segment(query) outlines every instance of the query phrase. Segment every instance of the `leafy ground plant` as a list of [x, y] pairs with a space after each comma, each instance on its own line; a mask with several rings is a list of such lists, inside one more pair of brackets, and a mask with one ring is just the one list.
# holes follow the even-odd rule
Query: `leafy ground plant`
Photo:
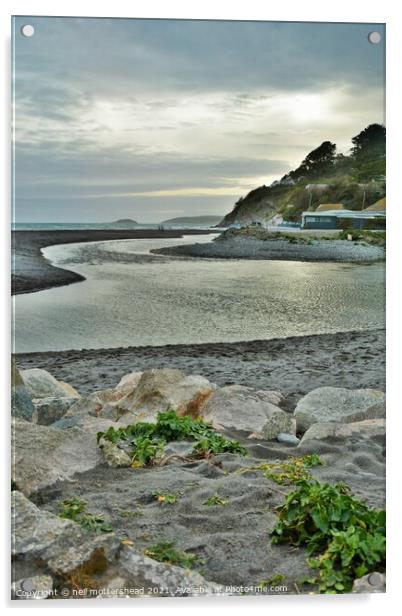
[[204, 500], [203, 505], [208, 506], [218, 506], [216, 505], [224, 506], [226, 505], [228, 501], [221, 498], [218, 494], [214, 494], [214, 495], [210, 497], [205, 501]]
[[191, 568], [198, 560], [196, 556], [192, 554], [189, 554], [176, 550], [173, 543], [158, 543], [151, 546], [145, 550], [145, 555], [157, 561], [172, 564], [184, 568]]
[[180, 493], [173, 494], [167, 493], [156, 492], [153, 496], [159, 503], [164, 504], [175, 504], [178, 500], [181, 495]]
[[61, 511], [59, 515], [60, 518], [72, 520], [77, 523], [89, 532], [100, 533], [104, 533], [113, 532], [113, 527], [104, 520], [103, 516], [89, 513], [86, 512], [86, 502], [74, 496], [73, 498], [64, 500], [59, 504]]
[[271, 479], [278, 484], [283, 485], [297, 484], [300, 480], [306, 480], [311, 478], [310, 468], [324, 464], [317, 454], [308, 454], [308, 455], [296, 457], [291, 457], [282, 462], [269, 463], [265, 463], [255, 467], [250, 467], [242, 470], [241, 472], [262, 471], [264, 477]]
[[126, 449], [130, 449], [133, 467], [140, 467], [155, 463], [162, 457], [165, 445], [170, 441], [189, 439], [195, 441], [193, 451], [194, 455], [205, 457], [215, 454], [225, 452], [235, 453], [239, 455], [247, 455], [247, 450], [236, 441], [227, 439], [215, 432], [211, 424], [205, 422], [201, 419], [194, 419], [188, 416], [180, 417], [175, 411], [172, 410], [158, 414], [156, 424], [142, 422], [116, 429], [111, 427], [105, 432], [99, 432], [97, 436], [98, 442], [102, 438], [116, 444], [122, 443]]
[[279, 508], [279, 521], [272, 532], [272, 543], [286, 543], [305, 547], [311, 556], [307, 562], [312, 568], [317, 570], [317, 575], [306, 582], [318, 586], [319, 591], [325, 593], [351, 592], [354, 580], [372, 571], [385, 571], [385, 512], [372, 509], [352, 495], [345, 484], [328, 485], [315, 481], [300, 480], [297, 489], [286, 497], [284, 505]]

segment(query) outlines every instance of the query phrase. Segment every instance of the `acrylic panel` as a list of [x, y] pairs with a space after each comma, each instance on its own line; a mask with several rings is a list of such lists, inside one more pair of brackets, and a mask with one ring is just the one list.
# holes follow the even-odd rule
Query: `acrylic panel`
[[12, 391], [12, 596], [15, 600], [153, 596], [258, 595], [376, 592], [385, 591], [385, 305], [384, 298], [386, 225], [384, 24], [91, 18], [15, 16], [12, 21], [13, 144], [12, 263], [13, 322]]

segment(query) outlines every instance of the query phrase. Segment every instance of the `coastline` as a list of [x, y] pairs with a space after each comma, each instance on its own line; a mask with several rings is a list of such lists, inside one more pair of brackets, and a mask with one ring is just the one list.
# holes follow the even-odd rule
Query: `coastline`
[[55, 287], [67, 285], [85, 280], [84, 276], [72, 271], [56, 267], [49, 263], [42, 254], [41, 249], [52, 245], [110, 240], [129, 239], [170, 238], [179, 238], [185, 235], [199, 235], [217, 231], [212, 231], [192, 229], [168, 230], [148, 230], [144, 229], [130, 230], [92, 230], [64, 230], [12, 231], [12, 278], [11, 287], [12, 295], [35, 292]]
[[229, 343], [191, 344], [79, 350], [52, 352], [25, 353], [15, 355], [19, 369], [44, 368], [58, 379], [71, 383], [83, 395], [88, 395], [96, 382], [98, 389], [114, 388], [122, 376], [130, 372], [156, 368], [176, 368], [188, 374], [200, 374], [220, 386], [231, 384], [244, 385], [258, 389], [272, 388], [282, 390], [290, 406], [299, 398], [315, 388], [326, 386], [344, 387], [353, 389], [366, 388], [385, 389], [385, 329], [358, 331]]
[[201, 244], [197, 243], [151, 250], [153, 254], [219, 259], [282, 260], [287, 261], [319, 262], [371, 263], [385, 259], [385, 250], [380, 247], [346, 240], [334, 239], [313, 239], [309, 241], [303, 240], [303, 235], [299, 238], [295, 235], [295, 241], [290, 241], [286, 239], [260, 239], [243, 235], [231, 235], [227, 237], [219, 237], [219, 239], [208, 244]]

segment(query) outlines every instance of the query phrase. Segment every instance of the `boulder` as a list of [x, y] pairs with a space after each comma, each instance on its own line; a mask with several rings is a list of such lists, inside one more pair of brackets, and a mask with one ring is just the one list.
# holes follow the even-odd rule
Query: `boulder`
[[312, 424], [302, 437], [301, 443], [305, 444], [306, 442], [314, 440], [322, 440], [338, 438], [341, 439], [347, 439], [352, 437], [365, 438], [385, 438], [386, 426], [385, 419], [370, 419], [361, 421], [349, 423], [329, 422], [323, 422]]
[[154, 421], [158, 412], [166, 411], [170, 409], [176, 410], [179, 415], [190, 415], [194, 417], [199, 415], [206, 401], [217, 387], [203, 377], [196, 375], [187, 376], [179, 370], [165, 368], [146, 371], [141, 376], [135, 389], [124, 397], [118, 404], [118, 412], [120, 416], [126, 413], [133, 413], [138, 415], [140, 421]]
[[21, 375], [29, 394], [34, 398], [63, 397], [67, 396], [78, 398], [81, 396], [72, 386], [68, 385], [62, 381], [59, 381], [47, 371], [39, 368], [31, 368], [33, 369], [22, 370]]
[[379, 572], [373, 572], [355, 580], [353, 584], [352, 593], [386, 593], [386, 580], [385, 575]]
[[11, 369], [11, 413], [13, 417], [24, 420], [31, 421], [35, 410], [33, 403], [19, 371], [15, 363], [14, 358], [12, 358]]
[[124, 395], [126, 395], [130, 393], [137, 387], [142, 376], [143, 372], [133, 372], [123, 376], [118, 384], [115, 389], [116, 390]]
[[85, 414], [80, 414], [70, 417], [63, 417], [52, 425], [52, 427], [61, 430], [66, 430], [74, 427], [93, 435], [95, 435], [101, 431], [105, 431], [110, 427], [120, 428], [122, 424], [118, 424], [110, 420]]
[[304, 432], [312, 425], [319, 422], [329, 422], [348, 423], [368, 419], [385, 417], [385, 395], [382, 391], [371, 389], [352, 390], [343, 388], [331, 387], [321, 387], [310, 392], [299, 401], [294, 412], [298, 432]]
[[113, 534], [95, 535], [84, 530], [77, 524], [69, 520], [62, 519], [47, 511], [41, 510], [30, 501], [19, 491], [13, 491], [12, 496], [12, 553], [13, 563], [12, 570], [16, 579], [20, 579], [21, 572], [29, 565], [34, 574], [40, 574], [46, 570], [61, 576], [69, 574], [79, 567], [92, 571], [100, 572], [106, 569], [108, 563], [116, 556], [120, 543], [119, 539]]
[[94, 468], [104, 460], [97, 445], [95, 434], [87, 432], [75, 427], [64, 430], [60, 430], [50, 426], [42, 426], [20, 420], [13, 420], [12, 429], [12, 445], [13, 449], [12, 470], [12, 477], [18, 488], [27, 496], [36, 491], [53, 485], [58, 481], [69, 480], [77, 473], [81, 473]]
[[281, 443], [287, 444], [292, 446], [296, 446], [300, 443], [300, 439], [298, 439], [295, 435], [291, 434], [283, 433], [279, 433], [276, 438], [277, 441]]
[[132, 460], [129, 455], [115, 444], [108, 440], [101, 437], [99, 441], [99, 446], [102, 451], [106, 461], [110, 467], [130, 467], [132, 463]]
[[105, 390], [101, 390], [91, 393], [88, 397], [90, 400], [101, 406], [105, 405], [108, 403], [113, 403], [118, 401], [125, 396], [124, 392], [117, 389], [107, 389]]
[[77, 399], [74, 397], [69, 397], [50, 397], [41, 399], [35, 402], [35, 410], [32, 417], [32, 422], [42, 425], [50, 425], [62, 418], [70, 407], [75, 404]]
[[154, 596], [206, 596], [216, 594], [223, 594], [221, 586], [206, 580], [197, 572], [164, 563], [159, 562], [137, 553], [130, 547], [124, 546], [121, 553], [119, 563], [119, 577], [126, 579], [123, 587], [141, 590], [147, 595], [152, 588]]
[[202, 409], [202, 416], [206, 421], [210, 421], [217, 430], [229, 430], [233, 429], [250, 433], [254, 433], [255, 437], [259, 436], [268, 440], [276, 438], [279, 433], [295, 434], [295, 422], [292, 415], [284, 411], [272, 403], [271, 391], [255, 390], [244, 386], [232, 385], [221, 388], [214, 392]]

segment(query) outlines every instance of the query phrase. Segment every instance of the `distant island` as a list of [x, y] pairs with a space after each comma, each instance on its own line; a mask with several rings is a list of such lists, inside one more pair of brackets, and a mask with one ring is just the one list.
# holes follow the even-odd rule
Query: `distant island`
[[124, 219], [119, 219], [115, 221], [114, 221], [110, 224], [132, 224], [137, 225], [138, 223], [138, 222], [132, 219], [128, 218], [122, 218]]
[[223, 219], [219, 216], [207, 215], [205, 216], [200, 216], [178, 217], [165, 220], [160, 224], [173, 224], [171, 225], [180, 224], [186, 224], [193, 225], [191, 224], [202, 225], [216, 225]]

